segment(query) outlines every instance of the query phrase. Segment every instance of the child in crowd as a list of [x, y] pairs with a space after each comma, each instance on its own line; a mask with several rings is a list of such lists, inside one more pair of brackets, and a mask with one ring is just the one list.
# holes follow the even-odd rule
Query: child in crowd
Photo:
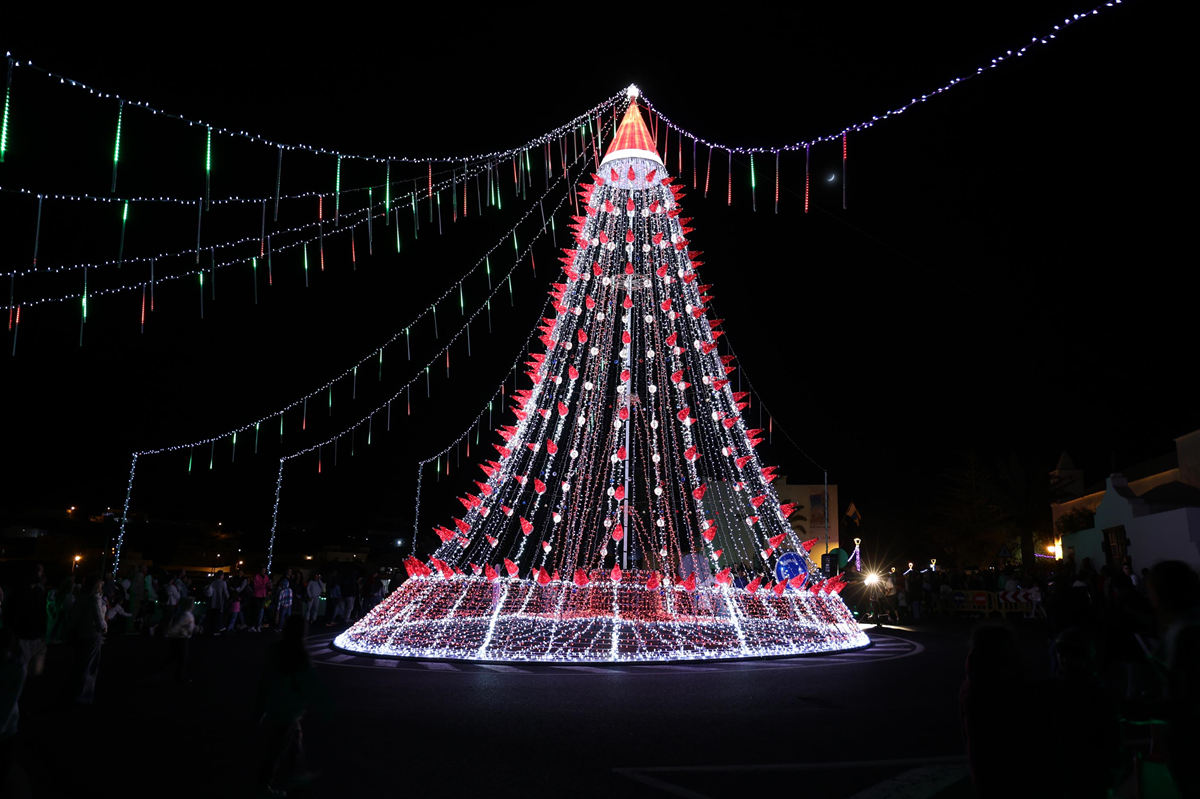
[[245, 629], [245, 621], [241, 606], [241, 601], [240, 594], [235, 593], [230, 603], [230, 620], [227, 631], [233, 631], [235, 628], [240, 629]]

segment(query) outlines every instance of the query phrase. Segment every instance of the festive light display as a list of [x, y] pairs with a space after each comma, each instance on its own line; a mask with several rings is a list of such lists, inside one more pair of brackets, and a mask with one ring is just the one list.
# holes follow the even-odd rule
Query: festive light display
[[562, 259], [565, 275], [550, 290], [554, 314], [540, 323], [542, 350], [528, 355], [530, 387], [512, 391], [514, 423], [499, 426], [494, 458], [479, 464], [486, 478], [461, 499], [466, 513], [434, 528], [441, 545], [424, 561], [409, 556], [409, 581], [334, 642], [347, 651], [373, 654], [494, 660], [597, 661], [733, 658], [831, 651], [863, 646], [869, 643], [840, 598], [837, 579], [806, 586], [807, 574], [765, 588], [761, 577], [743, 588], [734, 587], [733, 566], [742, 562], [769, 575], [783, 552], [808, 553], [787, 520], [796, 506], [780, 502], [754, 449], [764, 438], [742, 417], [745, 395], [730, 386], [731, 360], [717, 353], [721, 321], [708, 314], [709, 286], [699, 283], [700, 252], [690, 249], [691, 219], [680, 215], [684, 187], [673, 184], [630, 88], [631, 104], [591, 183], [581, 183], [581, 212], [573, 218], [574, 241]]
[[[601, 113], [618, 102], [623, 95], [618, 93], [564, 124], [517, 147], [465, 156], [460, 155], [440, 157], [385, 156], [348, 153], [304, 144], [285, 144], [248, 131], [214, 126], [201, 120], [195, 120], [157, 108], [146, 102], [124, 98], [120, 94], [106, 92], [43, 68], [28, 60], [22, 61], [12, 58], [11, 51], [8, 55], [10, 77], [6, 86], [6, 98], [11, 92], [11, 71], [14, 66], [29, 69], [34, 73], [57, 80], [58, 84], [75, 88], [102, 99], [117, 99], [133, 107], [147, 111], [152, 115], [179, 121], [191, 126], [204, 126], [213, 134], [233, 138], [240, 138], [281, 150], [298, 150], [355, 160], [383, 163], [390, 161], [424, 164], [428, 162], [446, 163], [459, 162], [501, 161], [523, 154], [546, 143], [557, 139], [588, 121], [593, 114]], [[3, 153], [4, 138], [0, 138], [0, 153]], [[0, 134], [7, 130], [5, 126]], [[7, 123], [7, 113], [4, 118]]]
[[880, 115], [873, 115], [868, 119], [850, 125], [839, 131], [812, 139], [779, 146], [735, 146], [704, 139], [680, 127], [663, 114], [646, 98], [646, 105], [665, 125], [677, 131], [679, 136], [690, 138], [708, 147], [710, 151], [717, 149], [740, 154], [763, 153], [777, 153], [781, 151], [798, 151], [819, 143], [838, 141], [851, 132], [866, 130], [879, 122], [895, 118], [916, 106], [950, 90], [972, 78], [999, 67], [1010, 60], [1026, 55], [1037, 45], [1047, 45], [1056, 39], [1058, 32], [1089, 17], [1099, 15], [1104, 8], [1112, 9], [1122, 4], [1122, 0], [1110, 0], [1081, 13], [1076, 13], [1053, 26], [1053, 30], [1031, 38], [1030, 42], [1016, 49], [1009, 49], [977, 68], [974, 72], [954, 78], [940, 86]]
[[[201, 247], [200, 238], [205, 200], [182, 201], [160, 198], [165, 201], [199, 205], [196, 248], [124, 260], [90, 262], [52, 267], [39, 267], [35, 264], [24, 270], [14, 270], [7, 274], [18, 277], [40, 273], [66, 273], [76, 270], [95, 270], [106, 266], [194, 256], [193, 266], [198, 266], [200, 252], [230, 249], [252, 242], [262, 242], [265, 235], [265, 225], [261, 226], [259, 234]], [[317, 234], [290, 243], [277, 246], [277, 250], [286, 250], [314, 242], [322, 242], [324, 237], [323, 220], [320, 213], [315, 221], [273, 231], [271, 236], [302, 235], [316, 228]], [[345, 216], [352, 221], [349, 230], [358, 224], [368, 223], [374, 216], [385, 215], [391, 211], [387, 207], [380, 208], [368, 201], [368, 206]], [[38, 195], [40, 199], [85, 199], [106, 202], [119, 202], [127, 204], [146, 200], [146, 198], [96, 198], [84, 196]], [[108, 288], [92, 292], [93, 296], [140, 290], [142, 283]], [[69, 294], [64, 296], [43, 298], [25, 302], [26, 306], [72, 300], [82, 295]], [[227, 266], [249, 264], [251, 255], [213, 264], [213, 270]], [[163, 280], [182, 278], [201, 273], [199, 269], [195, 268], [167, 276]], [[439, 191], [450, 185], [449, 178], [435, 184]], [[294, 197], [316, 197], [320, 203], [323, 196], [319, 193], [310, 193]], [[397, 200], [397, 208], [411, 201]], [[248, 202], [242, 199], [231, 199], [226, 202]], [[370, 197], [372, 187], [363, 188]], [[254, 203], [263, 203], [264, 199], [258, 198]], [[486, 167], [480, 167], [474, 174], [482, 171]], [[23, 194], [30, 193], [20, 189]]]
[[[435, 313], [436, 305], [450, 297], [462, 281], [482, 265], [486, 266], [490, 289], [492, 285], [489, 256], [506, 244], [517, 228], [533, 215], [534, 211], [542, 208], [542, 201], [563, 182], [568, 182], [568, 190], [551, 210], [551, 217], [566, 203], [572, 179], [569, 169], [565, 175], [557, 176], [544, 196], [527, 209], [511, 230], [502, 235], [462, 278], [444, 292], [431, 307], [419, 313], [410, 324], [401, 329], [382, 345], [320, 387], [289, 403], [274, 413], [223, 433], [193, 442], [144, 450], [133, 453], [126, 500], [128, 504], [133, 485], [133, 476], [139, 456], [179, 451], [206, 444], [214, 446], [217, 441], [232, 437], [277, 416], [280, 422], [280, 432], [282, 438], [284, 413], [299, 406], [305, 408], [302, 425], [306, 426], [306, 407], [308, 399], [324, 392], [329, 392], [330, 413], [332, 413], [332, 386], [338, 382], [348, 378], [354, 380], [358, 367], [377, 357], [382, 364], [383, 350], [404, 336], [406, 347], [406, 358], [411, 361], [411, 352], [408, 347], [411, 325], [427, 315]], [[390, 415], [390, 403], [409, 390], [422, 372], [418, 371], [417, 375], [410, 379], [384, 405], [377, 408], [341, 433], [327, 440], [284, 457], [284, 462], [331, 443], [336, 446], [338, 439], [365, 424], [370, 425], [374, 414], [387, 410]], [[423, 370], [428, 378], [429, 366], [448, 353], [450, 348], [460, 337], [469, 336], [469, 325], [485, 310], [490, 315], [490, 300], [500, 289], [498, 284], [488, 295], [483, 304], [467, 317], [462, 326], [433, 357]], [[524, 252], [518, 252], [512, 266], [504, 278], [511, 296], [512, 287], [511, 278], [521, 261], [545, 232], [544, 227], [532, 234]], [[119, 565], [127, 522], [127, 518], [123, 516], [120, 522], [114, 563]], [[268, 550], [268, 562], [273, 559], [274, 537], [275, 530], [273, 525]], [[585, 154], [579, 153], [569, 168], [575, 170]]]

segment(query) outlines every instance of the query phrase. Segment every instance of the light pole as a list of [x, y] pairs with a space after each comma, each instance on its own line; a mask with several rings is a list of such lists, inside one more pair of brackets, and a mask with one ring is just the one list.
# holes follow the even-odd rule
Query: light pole
[[71, 573], [74, 574], [76, 568], [82, 559], [81, 555], [76, 554], [73, 559]]

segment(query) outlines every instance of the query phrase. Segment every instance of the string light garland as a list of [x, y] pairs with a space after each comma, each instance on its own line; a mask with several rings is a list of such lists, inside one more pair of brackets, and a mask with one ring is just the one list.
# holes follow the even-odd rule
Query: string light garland
[[1122, 4], [1122, 0], [1110, 0], [1083, 12], [1072, 14], [1043, 35], [1032, 37], [1029, 43], [1014, 50], [1009, 49], [979, 67], [972, 73], [957, 77], [895, 108], [848, 126], [839, 131], [812, 139], [778, 146], [735, 146], [707, 140], [682, 128], [664, 115], [643, 95], [643, 99], [649, 109], [659, 117], [663, 123], [677, 131], [679, 135], [691, 138], [712, 149], [719, 149], [740, 154], [763, 153], [775, 153], [783, 151], [798, 151], [815, 144], [837, 141], [849, 133], [866, 130], [879, 122], [894, 118], [917, 106], [1015, 58], [1022, 57], [1038, 45], [1048, 45], [1057, 38], [1057, 33], [1070, 26], [1087, 18], [1099, 15], [1105, 9], [1112, 9]]
[[[441, 543], [425, 562], [411, 555], [405, 564], [410, 578], [391, 597], [335, 640], [336, 647], [363, 654], [546, 662], [711, 659], [844, 650], [869, 643], [838, 595], [838, 580], [806, 584], [813, 564], [787, 519], [796, 506], [780, 503], [773, 490], [774, 468], [762, 466], [753, 448], [764, 440], [742, 415], [744, 395], [730, 388], [731, 365], [718, 351], [722, 320], [709, 316], [710, 286], [699, 283], [700, 252], [690, 249], [691, 218], [681, 216], [682, 189], [667, 172], [636, 104], [632, 103], [592, 182], [580, 184], [583, 213], [573, 216], [574, 241], [562, 259], [565, 277], [550, 290], [554, 314], [540, 323], [542, 351], [529, 352], [529, 388], [512, 390], [514, 423], [499, 425], [495, 457], [480, 464], [486, 480], [460, 500], [467, 512], [434, 530]], [[767, 574], [782, 551], [795, 551], [807, 565], [802, 575], [764, 589], [762, 576], [743, 589], [731, 585], [734, 563], [755, 563]]]
[[[430, 308], [423, 310], [407, 325], [381, 345], [323, 385], [266, 416], [223, 433], [188, 443], [166, 446], [138, 451], [136, 456], [142, 456], [180, 451], [207, 444], [214, 447], [217, 441], [226, 439], [276, 417], [280, 419], [280, 432], [282, 440], [284, 413], [297, 407], [306, 405], [308, 399], [324, 392], [329, 391], [330, 413], [332, 408], [332, 387], [339, 381], [353, 376], [358, 367], [376, 357], [382, 359], [382, 351], [403, 336], [410, 360], [409, 340], [411, 325], [419, 321], [439, 303], [450, 297], [460, 283], [485, 264], [490, 265], [490, 255], [506, 244], [512, 231], [504, 233], [475, 265], [440, 296]], [[401, 393], [407, 393], [423, 371], [427, 374], [429, 367], [444, 355], [485, 308], [490, 312], [490, 299], [501, 289], [499, 284], [489, 294], [484, 304], [467, 317], [462, 326], [433, 357], [422, 371], [405, 383], [402, 388], [385, 403], [390, 414], [390, 402], [397, 399]], [[286, 456], [285, 460], [294, 458], [337, 440], [344, 432], [331, 439]], [[530, 206], [515, 224], [513, 230], [530, 218], [539, 206], [540, 201]], [[525, 254], [520, 252], [505, 278], [511, 293], [511, 278]], [[564, 181], [570, 181], [570, 173], [564, 176], [557, 176], [542, 199], [553, 191]], [[530, 252], [534, 244], [543, 234], [540, 230], [533, 232], [524, 252]], [[353, 430], [382, 410], [382, 405], [347, 430]], [[121, 518], [118, 540], [123, 541], [127, 520], [127, 514]], [[552, 215], [567, 202], [570, 186], [567, 191], [551, 211]], [[274, 532], [273, 527], [269, 550], [269, 559], [273, 558]], [[127, 505], [133, 482], [131, 475], [127, 491]], [[582, 156], [577, 156], [572, 168], [581, 160]], [[119, 545], [116, 558], [119, 564], [120, 550]]]
[[[55, 80], [61, 85], [72, 87], [102, 99], [119, 99], [133, 107], [147, 111], [152, 115], [179, 121], [191, 126], [205, 126], [213, 134], [234, 138], [240, 138], [281, 150], [295, 150], [355, 160], [382, 163], [389, 161], [424, 164], [428, 162], [449, 163], [453, 162], [505, 160], [554, 140], [565, 132], [572, 130], [590, 118], [591, 114], [602, 112], [623, 98], [623, 93], [619, 92], [564, 124], [525, 143], [512, 148], [464, 156], [422, 157], [393, 155], [388, 156], [357, 154], [299, 143], [290, 144], [273, 140], [251, 132], [217, 126], [160, 109], [142, 101], [125, 98], [117, 93], [106, 92], [36, 65], [30, 60], [22, 61], [13, 58], [9, 52], [9, 69], [20, 67]], [[11, 87], [11, 77], [7, 83]]]
[[[261, 242], [262, 235], [246, 236], [236, 240], [200, 247], [200, 222], [197, 224], [197, 248], [125, 260], [117, 260], [39, 268], [35, 266], [27, 270], [16, 270], [8, 274], [18, 277], [36, 273], [64, 273], [76, 270], [88, 271], [115, 264], [147, 262], [167, 258], [176, 258], [195, 255], [194, 267], [186, 271], [165, 276], [162, 280], [174, 280], [200, 274], [199, 255], [201, 251], [209, 251], [214, 259], [208, 271], [215, 279], [215, 270], [229, 266], [250, 264], [252, 256], [246, 256], [221, 262], [215, 261], [215, 250], [235, 248], [251, 242]], [[273, 232], [273, 236], [299, 234], [316, 228], [317, 234], [308, 238], [278, 246], [276, 250], [283, 251], [317, 242], [321, 245], [322, 267], [323, 272], [323, 244], [324, 234], [323, 221], [319, 215], [317, 220]], [[140, 291], [143, 284], [135, 283], [93, 291], [90, 296], [102, 296], [131, 291]], [[378, 215], [372, 207], [353, 212], [347, 216], [353, 220], [353, 225], [338, 232], [352, 231], [354, 225], [366, 222], [370, 217]], [[37, 299], [23, 303], [29, 306], [68, 301], [81, 297], [81, 293]], [[198, 207], [203, 209], [202, 200]], [[445, 187], [443, 181], [438, 187]], [[389, 213], [385, 208], [381, 213]]]

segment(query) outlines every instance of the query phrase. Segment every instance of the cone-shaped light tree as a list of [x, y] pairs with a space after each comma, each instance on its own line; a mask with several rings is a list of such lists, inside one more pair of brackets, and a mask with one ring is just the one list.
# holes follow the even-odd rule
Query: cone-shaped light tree
[[[795, 654], [860, 647], [869, 643], [839, 597], [840, 581], [820, 581], [806, 554], [811, 543], [798, 540], [772, 487], [773, 472], [755, 454], [762, 435], [742, 417], [746, 397], [730, 387], [731, 359], [717, 350], [722, 323], [705, 312], [710, 296], [698, 273], [700, 254], [689, 241], [691, 219], [681, 216], [682, 189], [665, 170], [631, 87], [629, 107], [596, 174], [582, 186], [580, 212], [573, 220], [574, 244], [562, 259], [564, 275], [551, 291], [556, 316], [542, 320], [542, 351], [529, 354], [529, 387], [514, 393], [513, 420], [499, 429], [494, 454], [461, 501], [465, 512], [436, 528], [441, 546], [426, 560], [408, 559], [409, 580], [335, 642], [346, 650], [383, 655], [541, 661], [705, 659]], [[776, 559], [787, 551], [799, 553], [807, 568], [791, 580], [772, 581]], [[733, 563], [744, 563], [767, 576], [734, 588]]]

